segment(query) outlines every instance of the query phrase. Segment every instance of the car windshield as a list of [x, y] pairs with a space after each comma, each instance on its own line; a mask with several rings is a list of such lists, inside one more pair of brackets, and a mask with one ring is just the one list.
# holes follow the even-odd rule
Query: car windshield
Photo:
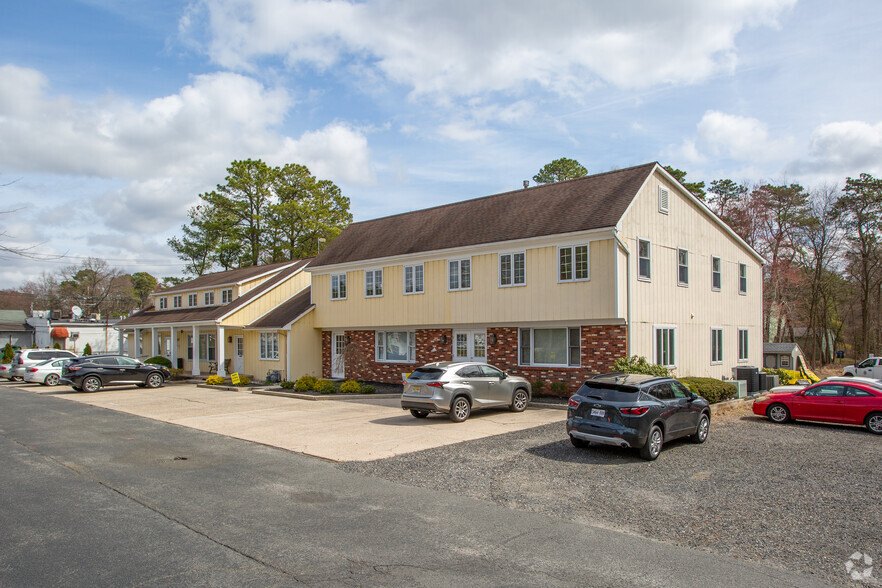
[[433, 381], [439, 379], [444, 372], [444, 370], [437, 368], [418, 368], [409, 376], [408, 380]]
[[585, 382], [576, 393], [584, 397], [615, 402], [633, 402], [637, 400], [639, 396], [639, 389], [632, 387], [617, 386], [591, 382], [592, 383]]

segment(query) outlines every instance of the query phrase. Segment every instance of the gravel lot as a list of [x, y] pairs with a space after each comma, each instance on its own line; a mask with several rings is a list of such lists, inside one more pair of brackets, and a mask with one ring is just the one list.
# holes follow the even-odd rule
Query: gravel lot
[[[779, 426], [751, 414], [749, 408], [713, 419], [709, 440], [702, 446], [678, 440], [665, 447], [657, 462], [644, 462], [634, 453], [601, 446], [582, 451], [571, 446], [561, 425], [552, 425], [371, 462], [341, 464], [340, 468], [418, 487], [438, 489], [592, 525], [616, 529], [655, 539], [727, 554], [817, 576], [834, 585], [857, 586], [845, 573], [845, 561], [857, 550], [882, 563], [882, 503], [880, 495], [882, 464], [882, 438], [859, 428], [801, 423]], [[873, 578], [882, 583], [882, 573], [876, 571]], [[537, 545], [536, 549], [553, 549], [553, 545]]]

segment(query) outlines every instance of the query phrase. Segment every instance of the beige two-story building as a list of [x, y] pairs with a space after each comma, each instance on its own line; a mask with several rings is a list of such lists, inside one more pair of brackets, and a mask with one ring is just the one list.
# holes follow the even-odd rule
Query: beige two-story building
[[322, 374], [326, 377], [349, 377], [366, 380], [395, 382], [420, 364], [438, 360], [488, 361], [509, 372], [535, 380], [567, 382], [572, 389], [589, 375], [611, 370], [614, 359], [635, 354], [672, 368], [678, 376], [731, 376], [732, 367], [742, 364], [759, 366], [762, 358], [762, 257], [655, 162], [644, 165], [352, 224], [310, 264], [314, 328], [321, 333]]
[[148, 307], [117, 323], [122, 350], [124, 337], [128, 340], [129, 355], [143, 359], [159, 355], [169, 358], [173, 366], [195, 376], [215, 373], [222, 376], [234, 372], [260, 379], [277, 372], [281, 379], [295, 378], [305, 374], [317, 375], [320, 364], [320, 333], [314, 329], [310, 288], [309, 259], [256, 266], [209, 274], [154, 293]]

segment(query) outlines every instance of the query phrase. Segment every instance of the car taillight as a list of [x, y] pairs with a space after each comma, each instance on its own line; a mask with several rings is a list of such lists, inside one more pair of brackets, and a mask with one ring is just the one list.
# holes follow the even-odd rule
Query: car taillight
[[29, 373], [33, 373], [38, 371], [38, 369], [36, 368], [31, 368], [27, 370]]
[[68, 371], [76, 371], [81, 369], [81, 366], [66, 366]]
[[571, 397], [568, 401], [568, 406], [571, 408], [576, 408], [580, 405], [580, 401], [576, 399]]
[[639, 407], [624, 407], [619, 409], [622, 414], [632, 416], [640, 416], [646, 413], [650, 408], [645, 406], [641, 406]]
[[447, 382], [440, 382], [437, 381], [433, 382], [428, 382], [426, 385], [430, 387], [443, 388], [443, 385]]

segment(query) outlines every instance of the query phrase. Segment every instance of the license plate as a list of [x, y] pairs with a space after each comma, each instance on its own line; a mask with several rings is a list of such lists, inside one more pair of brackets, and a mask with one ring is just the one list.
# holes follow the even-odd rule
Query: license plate
[[591, 411], [590, 415], [596, 417], [605, 417], [605, 411], [604, 409], [600, 409], [592, 408]]
[[419, 386], [413, 386], [413, 393], [418, 394], [422, 393], [421, 392], [421, 387]]

